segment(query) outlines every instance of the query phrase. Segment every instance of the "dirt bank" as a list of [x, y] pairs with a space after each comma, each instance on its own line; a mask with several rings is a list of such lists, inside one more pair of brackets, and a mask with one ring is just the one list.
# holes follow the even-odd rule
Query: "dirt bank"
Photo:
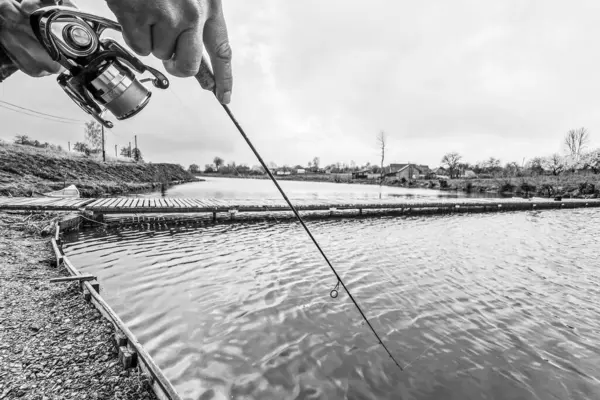
[[137, 368], [125, 371], [119, 362], [111, 340], [113, 328], [92, 305], [86, 302], [78, 291], [75, 283], [50, 284], [48, 279], [68, 275], [62, 268], [51, 267], [56, 261], [47, 237], [42, 238], [40, 232], [49, 225], [49, 216], [0, 213], [0, 399], [156, 399]]
[[112, 194], [120, 194], [145, 191], [160, 188], [161, 183], [170, 184], [175, 181], [195, 181], [195, 177], [176, 164], [162, 164], [119, 162], [110, 162], [104, 163], [77, 153], [36, 148], [29, 146], [2, 144], [0, 141], [0, 196], [31, 196], [33, 192], [45, 192], [60, 189], [67, 185], [75, 184], [81, 192], [83, 197], [96, 197]]

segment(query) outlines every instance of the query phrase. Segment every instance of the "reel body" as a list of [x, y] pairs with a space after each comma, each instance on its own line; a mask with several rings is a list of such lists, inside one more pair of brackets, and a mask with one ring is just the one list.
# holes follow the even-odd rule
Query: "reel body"
[[[58, 76], [57, 81], [73, 101], [105, 127], [112, 128], [114, 124], [103, 116], [108, 110], [119, 120], [130, 118], [140, 112], [149, 102], [152, 94], [141, 82], [151, 81], [156, 88], [167, 89], [170, 83], [165, 75], [153, 68], [144, 64], [136, 57], [117, 42], [109, 38], [100, 38], [105, 29], [112, 29], [121, 33], [121, 27], [116, 22], [68, 7], [51, 6], [42, 8], [33, 13], [30, 18], [31, 26], [38, 40], [47, 51], [53, 60], [61, 64], [67, 70]], [[138, 80], [135, 73], [150, 72], [154, 78]]]

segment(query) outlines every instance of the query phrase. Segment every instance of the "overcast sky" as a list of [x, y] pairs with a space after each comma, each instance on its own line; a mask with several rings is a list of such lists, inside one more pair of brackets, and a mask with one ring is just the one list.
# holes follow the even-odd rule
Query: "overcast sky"
[[[381, 129], [389, 136], [387, 163], [408, 161], [437, 166], [445, 152], [458, 151], [466, 161], [475, 162], [494, 156], [507, 163], [562, 151], [561, 141], [567, 130], [584, 126], [591, 132], [592, 146], [600, 146], [600, 3], [596, 1], [463, 0], [414, 2], [391, 0], [314, 0], [294, 1], [272, 0], [223, 0], [234, 54], [234, 89], [231, 107], [265, 160], [288, 165], [305, 164], [317, 155], [323, 164], [336, 162], [379, 163], [376, 136]], [[107, 150], [114, 152], [114, 145], [127, 145], [135, 133], [145, 158], [153, 162], [197, 163], [203, 166], [217, 156], [240, 163], [258, 164], [246, 145], [210, 92], [202, 91], [194, 79], [171, 78], [172, 86], [167, 92], [154, 88], [152, 100], [144, 112], [130, 120], [118, 123], [107, 135]], [[53, 78], [34, 79], [19, 73], [0, 85], [0, 99], [46, 113], [86, 120], [90, 119], [62, 91]], [[63, 145], [83, 139], [83, 126], [57, 123], [0, 109], [0, 138], [9, 139], [19, 134]], [[83, 0], [78, 3], [83, 10], [112, 16], [102, 1]], [[143, 60], [154, 66], [163, 66], [149, 56]]]

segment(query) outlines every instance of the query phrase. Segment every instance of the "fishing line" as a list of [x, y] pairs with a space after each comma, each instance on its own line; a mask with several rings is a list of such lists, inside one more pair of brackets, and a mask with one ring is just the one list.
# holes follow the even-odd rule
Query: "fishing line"
[[336, 298], [338, 294], [340, 283], [352, 301], [367, 324], [389, 356], [402, 372], [403, 368], [393, 356], [373, 327], [364, 313], [337, 272], [303, 220], [283, 190], [258, 152], [255, 148], [245, 132], [227, 105], [220, 103], [256, 157], [289, 206], [300, 223], [319, 251], [336, 277], [338, 282], [335, 287], [330, 293], [331, 298]]

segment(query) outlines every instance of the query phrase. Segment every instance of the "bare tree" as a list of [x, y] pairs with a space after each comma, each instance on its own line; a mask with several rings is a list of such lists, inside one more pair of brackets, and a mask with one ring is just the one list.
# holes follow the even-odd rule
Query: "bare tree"
[[569, 130], [566, 135], [564, 141], [565, 144], [569, 153], [574, 160], [578, 160], [589, 141], [589, 133], [583, 126], [582, 128]]
[[458, 168], [460, 161], [463, 158], [456, 152], [452, 152], [445, 155], [444, 155], [441, 161], [441, 163], [447, 167], [449, 171], [451, 180], [454, 176], [458, 176], [457, 175]]
[[384, 131], [380, 131], [377, 137], [377, 139], [378, 145], [381, 150], [381, 181], [383, 181], [384, 169], [384, 162], [385, 156], [386, 142], [387, 142], [385, 133]]

